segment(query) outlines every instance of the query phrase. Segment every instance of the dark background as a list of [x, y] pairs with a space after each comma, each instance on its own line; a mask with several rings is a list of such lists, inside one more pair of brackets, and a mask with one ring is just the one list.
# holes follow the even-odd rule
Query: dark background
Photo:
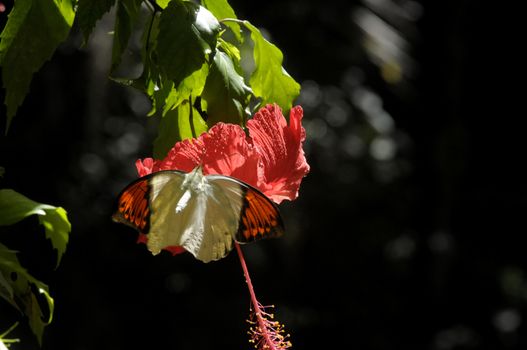
[[[474, 0], [421, 3], [389, 0], [264, 1], [256, 2], [230, 1], [240, 17], [264, 28], [285, 55], [285, 67], [303, 88], [297, 103], [304, 107], [307, 136], [305, 151], [312, 170], [302, 184], [298, 200], [280, 205], [287, 229], [284, 238], [255, 243], [243, 247], [258, 297], [263, 304], [274, 304], [277, 319], [284, 323], [295, 349], [523, 349], [527, 346], [526, 323], [527, 289], [524, 212], [527, 202], [525, 173], [519, 170], [523, 161], [522, 129], [513, 122], [521, 116], [514, 106], [520, 97], [513, 82], [519, 70], [519, 58], [511, 53], [516, 47], [511, 9]], [[99, 23], [89, 43], [79, 50], [82, 40], [77, 28], [38, 74], [7, 135], [0, 136], [0, 165], [7, 170], [0, 187], [14, 189], [39, 202], [65, 207], [73, 227], [68, 248], [59, 268], [53, 272], [55, 255], [33, 217], [8, 229], [2, 228], [2, 243], [20, 251], [19, 258], [32, 274], [48, 283], [55, 303], [54, 321], [45, 331], [42, 349], [239, 349], [252, 347], [247, 341], [249, 298], [236, 253], [216, 263], [202, 264], [188, 254], [172, 257], [167, 252], [153, 258], [143, 245], [135, 245], [136, 232], [110, 221], [116, 194], [136, 176], [134, 160], [150, 156], [158, 120], [145, 117], [150, 107], [147, 99], [136, 91], [118, 86], [107, 79], [111, 50], [111, 15]], [[23, 322], [12, 335], [23, 339], [13, 350], [38, 348]], [[7, 329], [19, 315], [4, 304], [0, 308], [0, 330]], [[130, 55], [129, 73], [139, 69]], [[0, 15], [0, 25], [5, 25], [5, 13]], [[132, 52], [139, 39], [131, 41]]]

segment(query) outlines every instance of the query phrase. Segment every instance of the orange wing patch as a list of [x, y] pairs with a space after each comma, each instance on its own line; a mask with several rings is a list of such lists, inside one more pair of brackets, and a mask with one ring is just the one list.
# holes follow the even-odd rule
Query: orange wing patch
[[245, 194], [240, 219], [239, 228], [236, 237], [236, 241], [241, 242], [248, 242], [259, 239], [279, 236], [283, 234], [284, 230], [284, 226], [280, 214], [276, 205], [264, 195], [252, 188], [248, 188]]
[[148, 232], [150, 211], [149, 204], [149, 187], [147, 178], [133, 183], [123, 190], [118, 200], [118, 211], [114, 214], [113, 219], [116, 221], [124, 223], [135, 228], [141, 232], [144, 233]]

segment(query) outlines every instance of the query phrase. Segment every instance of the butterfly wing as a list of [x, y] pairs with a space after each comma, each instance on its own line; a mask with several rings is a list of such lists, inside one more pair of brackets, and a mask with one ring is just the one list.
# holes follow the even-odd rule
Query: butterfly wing
[[151, 202], [151, 222], [147, 246], [152, 253], [156, 254], [162, 249], [168, 246], [182, 246], [198, 259], [206, 262], [222, 258], [232, 249], [233, 233], [237, 230], [239, 208], [226, 197], [221, 189], [210, 185], [207, 180], [200, 172], [195, 171], [184, 175], [182, 180], [177, 183], [172, 181], [166, 184]]
[[234, 238], [237, 242], [244, 243], [260, 239], [281, 236], [284, 232], [284, 225], [279, 211], [277, 205], [257, 189], [245, 183], [233, 178], [220, 175], [210, 175], [206, 177], [212, 184], [221, 188], [224, 193], [232, 203], [242, 203], [239, 206], [239, 214], [238, 227], [235, 233]]
[[118, 197], [118, 208], [112, 217], [113, 220], [117, 222], [123, 223], [136, 229], [142, 233], [146, 233], [149, 228], [150, 219], [149, 196], [149, 188], [148, 179], [142, 178], [127, 186]]
[[117, 211], [113, 214], [112, 218], [115, 222], [119, 222], [125, 224], [134, 228], [143, 234], [147, 234], [150, 230], [150, 226], [152, 218], [151, 213], [151, 203], [157, 196], [167, 183], [177, 181], [181, 182], [184, 177], [184, 173], [177, 171], [161, 171], [142, 177], [128, 185], [118, 196], [118, 200]]
[[161, 171], [146, 176], [132, 183], [119, 195], [118, 210], [113, 216], [114, 220], [131, 226], [147, 236], [147, 247], [153, 254], [157, 254], [163, 249], [173, 246], [181, 246], [191, 253], [198, 259], [206, 262], [222, 258], [231, 250], [233, 240], [244, 243], [258, 239], [282, 235], [284, 228], [277, 206], [258, 190], [242, 182], [230, 177], [219, 175], [203, 176], [199, 167], [187, 174], [177, 171]]

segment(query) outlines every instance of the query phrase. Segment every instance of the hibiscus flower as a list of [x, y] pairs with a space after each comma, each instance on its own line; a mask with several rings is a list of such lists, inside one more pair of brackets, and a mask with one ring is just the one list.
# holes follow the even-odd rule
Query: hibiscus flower
[[292, 107], [288, 124], [279, 107], [274, 104], [261, 108], [247, 124], [248, 136], [239, 125], [218, 122], [207, 132], [196, 138], [186, 140], [176, 143], [163, 160], [148, 158], [135, 162], [140, 177], [161, 170], [180, 170], [188, 173], [200, 164], [204, 175], [215, 174], [225, 175], [233, 177], [255, 187], [273, 201], [278, 204], [285, 200], [293, 200], [297, 198], [300, 184], [303, 178], [309, 171], [309, 166], [306, 160], [302, 146], [305, 139], [305, 131], [301, 124], [303, 113], [301, 106]]
[[[302, 147], [305, 137], [305, 131], [301, 124], [303, 112], [299, 105], [291, 109], [288, 124], [278, 105], [267, 105], [256, 113], [247, 123], [248, 134], [238, 125], [223, 123], [218, 123], [197, 138], [189, 139], [176, 143], [163, 160], [148, 158], [135, 162], [140, 177], [162, 170], [178, 170], [188, 173], [197, 169], [204, 175], [220, 174], [236, 178], [258, 189], [271, 200], [278, 204], [284, 200], [295, 200], [298, 196], [300, 183], [309, 170]], [[251, 298], [251, 315], [249, 320], [251, 341], [257, 349], [276, 350], [291, 348], [291, 343], [281, 324], [273, 319], [273, 315], [257, 300], [243, 255], [238, 242], [234, 241], [234, 246], [238, 253]], [[186, 251], [182, 246], [165, 246], [164, 249], [176, 254]], [[140, 233], [139, 242], [148, 243], [148, 236]]]

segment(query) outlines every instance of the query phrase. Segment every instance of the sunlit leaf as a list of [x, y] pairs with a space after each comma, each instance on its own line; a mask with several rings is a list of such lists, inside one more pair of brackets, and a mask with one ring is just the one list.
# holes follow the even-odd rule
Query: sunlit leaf
[[207, 103], [207, 108], [208, 122], [211, 126], [219, 121], [243, 125], [246, 115], [246, 109], [251, 90], [245, 83], [243, 77], [239, 75], [235, 69], [232, 61], [228, 55], [223, 52], [218, 51], [214, 57], [202, 96], [203, 100]]
[[223, 52], [224, 52], [229, 56], [233, 63], [236, 69], [239, 73], [241, 72], [240, 63], [241, 57], [240, 50], [234, 45], [220, 38], [218, 41], [219, 45], [219, 46]]
[[9, 349], [4, 345], [6, 344], [10, 345], [8, 344], [16, 343], [20, 342], [20, 339], [16, 338], [7, 338], [12, 331], [18, 326], [18, 322], [15, 322], [11, 327], [6, 330], [1, 334], [0, 335], [0, 350], [5, 350]]
[[45, 230], [46, 238], [50, 239], [53, 246], [57, 251], [58, 256], [57, 265], [58, 266], [63, 255], [66, 249], [71, 229], [71, 225], [67, 217], [67, 212], [61, 207], [57, 207], [53, 209], [45, 209], [46, 215], [40, 216], [39, 214], [39, 222], [44, 226]]
[[66, 215], [66, 211], [62, 208], [36, 202], [10, 189], [2, 189], [0, 192], [0, 226], [11, 225], [20, 221], [26, 217], [32, 215], [38, 215], [40, 223], [44, 226], [46, 237], [50, 240], [58, 255], [57, 264], [58, 265], [64, 252], [65, 252], [71, 226]]
[[77, 5], [76, 20], [83, 34], [85, 43], [87, 42], [92, 31], [97, 21], [100, 20], [103, 15], [108, 12], [115, 3], [116, 0], [79, 0]]
[[118, 0], [117, 7], [115, 25], [112, 55], [112, 69], [114, 69], [120, 64], [123, 52], [127, 49], [128, 42], [133, 30], [133, 27], [138, 18], [142, 1], [143, 0]]
[[32, 76], [52, 55], [59, 44], [66, 39], [72, 24], [75, 15], [72, 5], [72, 0], [17, 0], [10, 14], [6, 25], [0, 36], [0, 64], [2, 71], [3, 86], [5, 90], [5, 104], [7, 108], [7, 129], [18, 108], [22, 103], [29, 88]]
[[269, 103], [276, 103], [284, 110], [284, 114], [288, 113], [294, 100], [298, 97], [300, 90], [300, 86], [285, 70], [282, 66], [283, 58], [282, 52], [274, 45], [265, 39], [257, 28], [245, 20], [244, 23], [251, 32], [251, 38], [254, 43], [254, 51], [255, 69], [250, 78], [250, 85], [253, 90], [254, 94], [262, 99], [261, 105], [265, 105]]
[[157, 0], [155, 1], [162, 9], [166, 8], [166, 7], [171, 0]]
[[[237, 17], [233, 9], [229, 4], [227, 0], [203, 0], [202, 2], [205, 7], [219, 20], [225, 19], [227, 18], [232, 19], [236, 19]], [[242, 41], [241, 29], [238, 23], [228, 21], [223, 23], [230, 28], [238, 41], [238, 43]]]
[[158, 56], [158, 63], [163, 73], [177, 85], [184, 79], [194, 72], [202, 67], [206, 60], [207, 56], [215, 50], [217, 38], [220, 28], [219, 23], [213, 15], [205, 8], [190, 2], [178, 0], [172, 0], [161, 14], [156, 48]]
[[22, 220], [26, 217], [32, 215], [46, 215], [46, 209], [54, 209], [55, 207], [45, 204], [41, 204], [31, 200], [28, 198], [10, 189], [0, 189], [0, 226], [11, 225]]
[[154, 157], [158, 159], [163, 159], [176, 142], [186, 139], [199, 136], [208, 129], [207, 124], [201, 117], [197, 110], [192, 105], [192, 114], [190, 103], [186, 101], [182, 103], [175, 109], [168, 111], [166, 115], [162, 118], [158, 130], [159, 128], [158, 136], [154, 142]]
[[152, 110], [148, 114], [149, 117], [157, 113], [163, 114], [163, 110], [167, 99], [174, 88], [174, 82], [165, 78], [160, 78], [156, 84], [153, 80], [147, 80], [146, 91], [147, 95], [151, 98], [152, 104]]
[[183, 80], [176, 88], [172, 88], [165, 101], [165, 105], [163, 108], [163, 116], [170, 110], [176, 107], [183, 101], [189, 99], [189, 96], [197, 96], [201, 95], [205, 85], [209, 69], [207, 64], [203, 64], [201, 68], [197, 70]]
[[[53, 300], [49, 294], [47, 286], [29, 274], [20, 264], [15, 253], [0, 243], [0, 273], [4, 276], [14, 292], [14, 296], [13, 300], [6, 300], [25, 314], [28, 318], [29, 324], [31, 329], [36, 336], [41, 345], [44, 327], [51, 322], [54, 308], [54, 304]], [[1, 293], [0, 296], [5, 297]]]

